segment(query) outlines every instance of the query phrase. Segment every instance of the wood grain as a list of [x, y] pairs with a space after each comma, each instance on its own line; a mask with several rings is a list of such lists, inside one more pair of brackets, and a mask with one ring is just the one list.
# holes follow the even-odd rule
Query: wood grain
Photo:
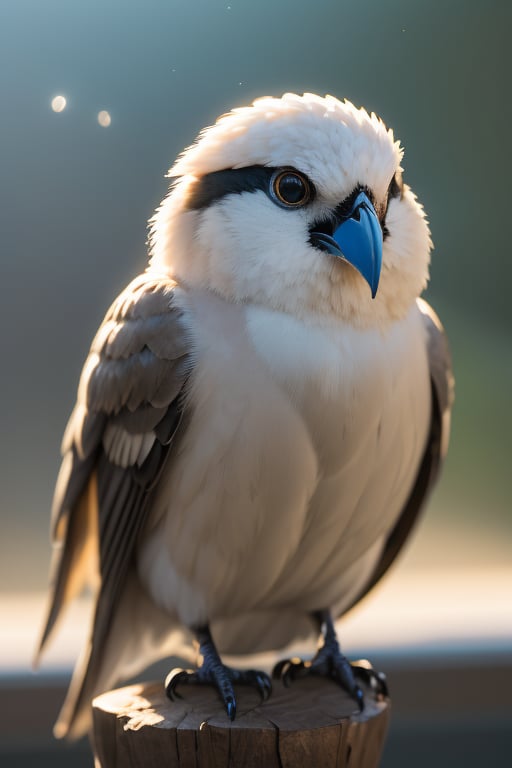
[[258, 693], [245, 687], [237, 687], [237, 716], [234, 722], [229, 721], [215, 691], [207, 687], [183, 687], [183, 699], [172, 703], [166, 696], [162, 682], [130, 686], [103, 694], [93, 701], [94, 741], [97, 768], [374, 768], [379, 764], [389, 719], [389, 700], [377, 700], [371, 690], [365, 689], [365, 709], [361, 714], [348, 695], [331, 681], [317, 678], [297, 680], [289, 689], [277, 681], [269, 701], [261, 702]]

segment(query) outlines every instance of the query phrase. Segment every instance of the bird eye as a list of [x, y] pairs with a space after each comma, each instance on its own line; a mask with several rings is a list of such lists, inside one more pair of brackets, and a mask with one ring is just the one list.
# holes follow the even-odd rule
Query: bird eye
[[311, 196], [311, 189], [308, 180], [302, 175], [295, 171], [287, 170], [276, 171], [271, 178], [270, 193], [275, 202], [284, 207], [289, 208], [294, 208], [303, 206], [308, 202]]

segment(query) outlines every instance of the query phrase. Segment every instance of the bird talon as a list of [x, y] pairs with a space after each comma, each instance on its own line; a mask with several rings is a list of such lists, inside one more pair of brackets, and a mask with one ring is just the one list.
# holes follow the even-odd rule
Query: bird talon
[[381, 672], [376, 672], [372, 682], [375, 681], [376, 692], [381, 695], [387, 698], [389, 697], [389, 689], [385, 673]]
[[180, 684], [184, 683], [188, 684], [190, 679], [195, 673], [191, 670], [186, 670], [179, 668], [174, 668], [167, 676], [165, 680], [165, 688], [166, 694], [171, 701], [184, 698], [177, 692], [176, 687]]
[[361, 660], [351, 664], [340, 650], [331, 616], [328, 611], [318, 611], [314, 616], [322, 628], [323, 643], [312, 660], [304, 661], [296, 657], [282, 660], [276, 664], [271, 677], [280, 679], [285, 687], [289, 687], [295, 679], [312, 675], [331, 679], [347, 692], [357, 705], [361, 713], [365, 707], [365, 696], [362, 688], [356, 683], [356, 677], [363, 681], [366, 685], [370, 686], [375, 696], [387, 696], [387, 686], [385, 676], [376, 672], [367, 660]]
[[272, 686], [270, 681], [266, 675], [256, 673], [256, 683], [261, 697], [263, 701], [266, 701], [269, 697], [272, 691]]
[[355, 676], [356, 676], [370, 686], [375, 695], [387, 698], [389, 695], [389, 689], [386, 676], [384, 673], [376, 671], [368, 660], [364, 659], [354, 662], [351, 665]]
[[295, 677], [290, 666], [282, 675], [281, 679], [283, 684], [286, 688], [290, 687], [295, 678]]
[[222, 663], [214, 644], [208, 626], [196, 629], [196, 634], [200, 644], [200, 650], [203, 657], [202, 665], [196, 670], [173, 669], [167, 676], [165, 682], [166, 695], [172, 700], [182, 698], [176, 689], [181, 683], [200, 685], [211, 685], [216, 688], [231, 722], [236, 718], [236, 699], [233, 686], [237, 684], [251, 686], [257, 689], [263, 701], [267, 700], [272, 689], [271, 680], [265, 672], [257, 670], [243, 670], [231, 668]]
[[272, 674], [272, 678], [276, 680], [282, 679], [283, 675], [283, 671], [285, 667], [289, 665], [289, 659], [285, 659], [280, 661], [273, 667]]
[[236, 701], [231, 697], [227, 697], [225, 701], [225, 705], [227, 714], [231, 722], [235, 721], [236, 714]]
[[275, 665], [271, 676], [275, 679], [280, 679], [285, 687], [289, 687], [296, 678], [300, 676], [300, 673], [307, 669], [308, 662], [304, 662], [300, 659], [295, 657], [290, 659], [285, 659], [279, 662]]
[[362, 690], [358, 685], [352, 694], [352, 695], [359, 707], [359, 712], [363, 712], [365, 706], [364, 695]]

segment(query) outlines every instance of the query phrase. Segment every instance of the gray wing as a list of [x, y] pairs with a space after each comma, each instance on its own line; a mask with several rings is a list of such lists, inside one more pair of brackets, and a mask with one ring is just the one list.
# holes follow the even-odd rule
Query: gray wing
[[88, 679], [93, 679], [101, 648], [107, 635], [115, 607], [132, 563], [138, 535], [144, 523], [152, 490], [157, 482], [182, 418], [184, 390], [191, 365], [188, 335], [175, 300], [175, 283], [168, 278], [144, 274], [135, 279], [112, 305], [98, 331], [83, 369], [78, 391], [78, 398], [63, 439], [63, 460], [56, 487], [52, 512], [52, 536], [55, 548], [52, 563], [52, 584], [48, 614], [38, 652], [39, 656], [66, 604], [88, 585], [97, 594], [93, 633], [66, 700], [64, 721], [72, 721]]
[[430, 429], [424, 453], [415, 482], [401, 515], [388, 537], [381, 557], [364, 589], [347, 609], [347, 612], [372, 589], [387, 571], [397, 556], [410, 533], [430, 493], [438, 478], [447, 451], [450, 431], [451, 410], [454, 396], [454, 384], [448, 340], [437, 315], [424, 300], [418, 299], [417, 304], [421, 313], [426, 333], [427, 347], [431, 382], [432, 402]]

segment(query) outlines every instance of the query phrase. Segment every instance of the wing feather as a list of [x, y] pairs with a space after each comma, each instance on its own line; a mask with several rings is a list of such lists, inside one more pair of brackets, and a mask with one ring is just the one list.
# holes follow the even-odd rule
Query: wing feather
[[175, 300], [175, 283], [168, 278], [143, 275], [135, 279], [112, 305], [94, 339], [80, 379], [77, 404], [70, 418], [63, 440], [63, 460], [56, 487], [52, 512], [52, 533], [55, 545], [52, 567], [52, 592], [46, 621], [38, 651], [39, 656], [67, 603], [87, 585], [95, 589], [94, 623], [91, 637], [84, 650], [56, 728], [59, 736], [74, 730], [77, 722], [85, 722], [84, 713], [101, 661], [100, 650], [108, 635], [114, 610], [132, 564], [136, 542], [145, 520], [152, 489], [157, 482], [171, 445], [178, 431], [184, 408], [186, 382], [190, 371], [190, 344], [182, 313]]

